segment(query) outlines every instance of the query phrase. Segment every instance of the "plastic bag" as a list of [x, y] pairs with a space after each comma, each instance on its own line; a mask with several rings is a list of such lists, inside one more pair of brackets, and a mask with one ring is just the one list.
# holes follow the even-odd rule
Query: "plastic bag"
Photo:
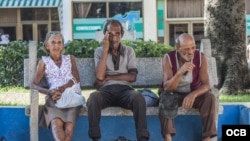
[[67, 108], [76, 107], [82, 105], [84, 106], [85, 102], [85, 98], [80, 94], [79, 94], [74, 91], [74, 87], [77, 85], [73, 85], [72, 87], [66, 88], [64, 92], [62, 94], [61, 98], [57, 100], [55, 106], [59, 108]]

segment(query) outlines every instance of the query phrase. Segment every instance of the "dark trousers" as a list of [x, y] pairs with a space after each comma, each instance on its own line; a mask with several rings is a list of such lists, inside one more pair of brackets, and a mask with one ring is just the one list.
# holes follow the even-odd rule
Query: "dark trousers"
[[137, 139], [139, 141], [142, 139], [148, 139], [149, 137], [149, 133], [147, 129], [146, 110], [146, 105], [144, 97], [141, 94], [130, 87], [125, 85], [110, 85], [99, 89], [99, 90], [92, 93], [90, 95], [87, 102], [88, 110], [89, 129], [88, 133], [91, 139], [97, 138], [97, 139], [101, 138], [100, 127], [99, 127], [101, 115], [101, 109], [112, 106], [118, 106], [123, 108], [130, 109], [132, 110], [135, 122], [136, 131]]
[[[213, 137], [217, 135], [216, 125], [216, 121], [215, 104], [215, 96], [211, 93], [209, 92], [196, 98], [193, 105], [193, 108], [195, 108], [199, 109], [200, 114], [202, 122], [203, 128], [202, 130], [203, 134], [203, 138], [209, 137]], [[164, 116], [159, 115], [160, 120], [161, 124], [161, 130], [163, 138], [167, 134], [175, 135], [176, 133], [176, 132], [173, 119], [169, 119], [162, 117]], [[178, 105], [181, 106], [184, 98], [187, 94], [178, 94]]]

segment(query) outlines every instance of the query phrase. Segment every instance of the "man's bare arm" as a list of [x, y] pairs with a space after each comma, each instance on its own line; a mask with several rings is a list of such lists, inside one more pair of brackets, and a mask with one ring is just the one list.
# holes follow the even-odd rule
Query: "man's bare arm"
[[192, 108], [194, 102], [196, 98], [197, 97], [201, 95], [206, 94], [206, 92], [210, 90], [209, 78], [207, 70], [207, 62], [206, 58], [204, 54], [202, 54], [202, 62], [201, 67], [199, 71], [199, 77], [201, 81], [201, 83], [202, 83], [200, 87], [194, 91], [193, 91], [186, 96], [183, 101], [182, 106], [185, 108]]
[[109, 36], [108, 31], [104, 36], [102, 43], [103, 51], [100, 59], [95, 69], [95, 72], [97, 80], [103, 81], [105, 79], [106, 71], [106, 61], [108, 56], [109, 48]]
[[191, 71], [195, 67], [191, 62], [187, 62], [183, 64], [183, 66], [179, 69], [175, 75], [173, 75], [173, 72], [171, 67], [169, 63], [170, 61], [168, 57], [166, 56], [168, 55], [164, 55], [163, 62], [162, 60], [163, 65], [162, 63], [163, 69], [163, 80], [164, 90], [167, 90], [172, 91], [176, 90], [178, 85], [179, 85], [179, 82], [183, 74], [184, 75], [186, 72]]
[[129, 72], [131, 73], [127, 73], [115, 75], [107, 75], [105, 81], [111, 80], [124, 81], [131, 82], [135, 82], [136, 81], [137, 73], [135, 72]]

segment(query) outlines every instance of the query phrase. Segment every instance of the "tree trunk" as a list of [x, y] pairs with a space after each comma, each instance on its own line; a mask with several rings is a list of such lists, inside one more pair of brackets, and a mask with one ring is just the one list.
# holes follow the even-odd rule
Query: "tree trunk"
[[205, 0], [205, 6], [204, 11], [205, 23], [204, 21], [205, 29], [205, 37], [211, 39], [212, 55], [216, 58], [218, 78], [219, 82], [218, 87], [220, 89], [220, 93], [229, 94], [237, 94], [245, 88], [248, 82], [248, 69], [246, 55], [246, 31], [245, 8], [245, 0]]

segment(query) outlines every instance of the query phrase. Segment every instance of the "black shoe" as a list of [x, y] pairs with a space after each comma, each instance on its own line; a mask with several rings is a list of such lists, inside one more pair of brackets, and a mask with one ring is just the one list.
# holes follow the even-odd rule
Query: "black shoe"
[[148, 139], [142, 138], [137, 141], [148, 141]]
[[113, 141], [131, 141], [133, 140], [127, 139], [127, 138], [123, 136], [119, 136], [118, 138]]
[[98, 139], [92, 139], [92, 141], [101, 141]]

